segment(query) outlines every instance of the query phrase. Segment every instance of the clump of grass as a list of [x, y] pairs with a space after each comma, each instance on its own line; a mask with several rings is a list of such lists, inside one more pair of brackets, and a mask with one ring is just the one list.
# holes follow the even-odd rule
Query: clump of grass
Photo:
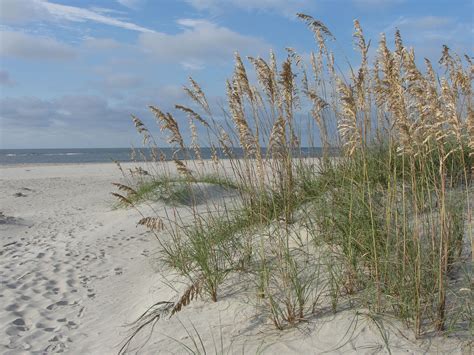
[[236, 238], [236, 234], [242, 231], [245, 227], [245, 220], [239, 217], [231, 218], [227, 216], [218, 216], [198, 220], [192, 225], [183, 228], [179, 227], [172, 231], [170, 242], [163, 242], [163, 260], [191, 282], [198, 279], [203, 280], [204, 291], [209, 295], [212, 301], [216, 302], [218, 298], [218, 289], [229, 273], [236, 270], [242, 248], [241, 240]]
[[[249, 58], [257, 79], [256, 84], [250, 80], [242, 58], [236, 54], [234, 74], [227, 82], [227, 105], [224, 109], [227, 126], [214, 119], [212, 108], [200, 86], [193, 79], [185, 90], [194, 106], [175, 105], [177, 109], [187, 115], [191, 134], [189, 148], [174, 115], [150, 106], [167, 141], [175, 149], [174, 166], [180, 178], [170, 178], [170, 166], [156, 159], [154, 171], [164, 170], [134, 187], [118, 186], [126, 194], [117, 196], [132, 205], [144, 199], [161, 199], [170, 202], [187, 202], [182, 216], [175, 208], [173, 219], [167, 214], [168, 226], [162, 226], [169, 238], [161, 241], [164, 262], [215, 301], [219, 300], [221, 286], [232, 272], [250, 277], [263, 312], [279, 330], [313, 317], [320, 303], [328, 301], [335, 312], [342, 297], [348, 299], [353, 306], [362, 306], [376, 313], [395, 315], [413, 328], [418, 337], [431, 328], [443, 332], [455, 313], [464, 314], [467, 307], [447, 302], [454, 272], [470, 261], [463, 257], [466, 219], [472, 219], [471, 197], [474, 151], [472, 81], [472, 62], [468, 56], [465, 63], [445, 46], [440, 63], [446, 72], [439, 77], [428, 59], [424, 71], [416, 65], [414, 51], [405, 47], [398, 31], [395, 36], [394, 50], [390, 50], [384, 35], [380, 39], [377, 56], [370, 66], [367, 43], [358, 20], [354, 24], [354, 40], [362, 59], [357, 70], [349, 65], [349, 80], [339, 73], [329, 45], [335, 38], [323, 23], [307, 15], [299, 14], [315, 36], [317, 47], [308, 64], [292, 49], [279, 66], [273, 52], [268, 59]], [[193, 188], [198, 181], [234, 189], [239, 197], [233, 202], [212, 202], [200, 207]], [[316, 127], [323, 153], [320, 159], [302, 157], [302, 138], [314, 140], [314, 132], [309, 131], [304, 138], [297, 134], [307, 127]], [[149, 130], [134, 116], [135, 125], [153, 151], [160, 151]], [[211, 162], [203, 162], [197, 126], [201, 128], [212, 153]], [[195, 173], [207, 163], [217, 175], [207, 176]], [[195, 159], [178, 159], [178, 153], [185, 157], [193, 150]], [[304, 230], [306, 237], [295, 237], [295, 230]], [[310, 107], [309, 123], [301, 119]]]
[[259, 250], [256, 270], [257, 296], [261, 299], [259, 303], [263, 306], [263, 314], [267, 314], [276, 328], [282, 330], [307, 320], [314, 315], [320, 305], [320, 300], [326, 287], [326, 281], [321, 274], [321, 259], [317, 257], [318, 254], [310, 252], [304, 248], [290, 247], [291, 240], [288, 234], [275, 230], [272, 234], [272, 238], [265, 243], [261, 243], [266, 246]]
[[199, 191], [198, 183], [218, 186], [229, 190], [233, 190], [237, 189], [237, 185], [229, 179], [223, 178], [216, 174], [205, 174], [195, 179], [190, 183], [186, 178], [179, 176], [154, 176], [150, 179], [140, 179], [131, 190], [126, 191], [126, 196], [128, 200], [135, 204], [146, 202], [154, 202], [161, 201], [171, 205], [179, 205], [192, 203], [193, 196], [196, 192], [195, 190]]
[[[464, 196], [454, 191], [448, 192], [445, 202], [440, 201], [432, 181], [397, 182], [381, 177], [377, 170], [364, 174], [365, 167], [380, 165], [378, 161], [368, 161], [364, 164], [353, 165], [359, 160], [355, 157], [347, 164], [337, 165], [323, 172], [312, 182], [305, 185], [308, 198], [317, 204], [316, 222], [322, 232], [319, 237], [340, 247], [345, 258], [346, 272], [353, 279], [349, 282], [362, 288], [367, 297], [362, 299], [363, 305], [378, 312], [385, 311], [395, 312], [398, 316], [408, 321], [412, 321], [415, 314], [415, 323], [430, 314], [431, 305], [436, 302], [433, 292], [440, 277], [449, 278], [447, 274], [443, 276], [439, 274], [439, 254], [442, 242], [443, 228], [447, 227], [444, 233], [445, 242], [446, 274], [459, 255], [460, 245], [464, 235], [463, 216], [465, 203]], [[441, 203], [446, 203], [442, 218], [438, 207]], [[424, 176], [416, 175], [420, 180]], [[431, 315], [435, 320], [437, 315]]]

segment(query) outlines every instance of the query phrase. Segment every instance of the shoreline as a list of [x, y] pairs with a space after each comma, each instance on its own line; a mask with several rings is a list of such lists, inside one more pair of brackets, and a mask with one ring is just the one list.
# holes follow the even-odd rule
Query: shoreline
[[[72, 166], [76, 165], [80, 166], [85, 165], [94, 165], [107, 164], [111, 164], [115, 165], [115, 163], [113, 162], [84, 162], [82, 163], [72, 162], [70, 163], [20, 163], [4, 164], [0, 164], [0, 169], [14, 168], [31, 167], [39, 167], [43, 166], [47, 167], [56, 166]], [[130, 162], [125, 162], [128, 163]]]
[[[112, 165], [116, 166], [116, 162], [83, 162], [79, 163], [75, 162], [69, 163], [27, 163], [5, 164], [0, 164], [0, 170], [5, 169], [12, 168], [35, 167], [47, 167], [68, 166], [68, 167], [75, 166], [87, 166], [108, 165]], [[147, 162], [120, 162], [120, 164], [147, 164]]]

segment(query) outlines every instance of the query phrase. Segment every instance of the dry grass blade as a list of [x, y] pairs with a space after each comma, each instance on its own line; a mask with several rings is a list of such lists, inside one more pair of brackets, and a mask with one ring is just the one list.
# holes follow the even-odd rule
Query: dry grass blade
[[304, 21], [312, 32], [316, 34], [320, 31], [321, 32], [327, 36], [333, 39], [335, 39], [334, 35], [333, 35], [327, 27], [320, 21], [313, 18], [312, 16], [300, 13], [299, 14], [298, 12], [297, 17]]
[[118, 352], [119, 355], [123, 354], [128, 353], [129, 347], [136, 335], [146, 328], [147, 326], [152, 325], [152, 332], [156, 322], [169, 312], [170, 308], [173, 306], [173, 302], [161, 301], [156, 303], [147, 309], [134, 323], [134, 328], [131, 334], [125, 341], [123, 345]]
[[275, 122], [272, 129], [269, 140], [269, 147], [271, 151], [275, 154], [279, 154], [278, 152], [282, 151], [287, 146], [286, 141], [286, 121], [281, 115]]
[[112, 185], [116, 186], [120, 191], [124, 191], [127, 192], [128, 195], [135, 195], [137, 194], [136, 190], [126, 185], [119, 183], [112, 183]]
[[189, 108], [182, 105], [177, 105], [179, 104], [175, 105], [175, 108], [182, 111], [186, 113], [192, 118], [193, 118], [198, 121], [202, 124], [207, 127], [209, 127], [209, 124], [197, 113], [193, 110]]
[[234, 81], [241, 92], [247, 95], [250, 100], [253, 100], [253, 94], [251, 89], [246, 71], [240, 56], [236, 51], [235, 56], [235, 62], [234, 77]]
[[364, 59], [367, 60], [366, 56], [369, 48], [370, 43], [366, 45], [365, 37], [364, 37], [362, 29], [358, 20], [354, 20], [354, 26], [355, 30], [354, 35], [355, 39], [357, 39], [357, 45], [359, 49], [364, 55]]
[[188, 77], [191, 84], [191, 88], [185, 87], [183, 88], [184, 90], [192, 100], [201, 106], [205, 112], [209, 115], [211, 115], [211, 111], [206, 97], [203, 91], [196, 81], [193, 80], [192, 77]]
[[[362, 95], [359, 96], [364, 97], [366, 92], [370, 88], [363, 86], [364, 81], [366, 78], [368, 71], [367, 67], [368, 63], [368, 53], [370, 42], [367, 44], [364, 37], [362, 29], [358, 20], [354, 20], [354, 25], [355, 31], [353, 35], [357, 42], [357, 47], [361, 54], [362, 60], [358, 74], [358, 77], [356, 81], [360, 87], [359, 91]], [[362, 103], [360, 106], [364, 105]]]
[[304, 92], [311, 101], [313, 105], [311, 112], [312, 117], [314, 118], [319, 128], [320, 132], [321, 139], [324, 147], [326, 148], [329, 144], [329, 140], [326, 122], [324, 117], [322, 113], [325, 108], [330, 105], [313, 90], [311, 89]]
[[133, 123], [134, 123], [136, 130], [137, 128], [138, 133], [142, 135], [143, 137], [143, 144], [147, 144], [151, 136], [149, 132], [149, 131], [144, 124], [139, 118], [134, 115], [131, 115]]
[[264, 91], [268, 99], [272, 105], [275, 103], [277, 94], [276, 81], [274, 73], [271, 67], [261, 58], [257, 58], [249, 57], [249, 61], [253, 64], [257, 77], [258, 82]]
[[[282, 63], [282, 69], [280, 73], [280, 78], [279, 82], [282, 87], [284, 103], [285, 108], [287, 115], [288, 121], [293, 116], [292, 112], [294, 103], [295, 95], [295, 91], [294, 74], [292, 70], [291, 61], [290, 57]], [[290, 125], [292, 123], [289, 121]]]
[[400, 57], [402, 57], [405, 49], [401, 35], [401, 34], [398, 28], [395, 32], [395, 53]]
[[283, 116], [279, 116], [275, 121], [272, 127], [271, 134], [270, 132], [269, 144], [270, 148], [277, 146], [282, 147], [286, 146], [286, 122]]
[[[223, 129], [222, 128], [220, 134], [218, 138], [220, 146], [224, 153], [229, 159], [233, 158], [232, 150], [231, 149], [232, 145], [232, 141], [226, 131]], [[216, 156], [217, 159], [217, 150], [215, 150]]]
[[171, 144], [176, 143], [179, 147], [184, 150], [185, 148], [183, 139], [181, 135], [177, 121], [173, 117], [170, 113], [164, 113], [157, 108], [153, 106], [148, 106], [160, 124], [160, 130], [163, 131], [168, 130], [171, 134], [167, 142]]
[[234, 85], [227, 81], [227, 95], [232, 118], [237, 128], [239, 134], [239, 138], [240, 142], [246, 153], [251, 154], [255, 152], [256, 146], [254, 137], [246, 119], [243, 106], [242, 98], [239, 94], [239, 90]]
[[[470, 155], [470, 156], [474, 156], [474, 111], [471, 109], [469, 109], [467, 115], [466, 121], [468, 136], [468, 145], [471, 150]], [[474, 167], [473, 165], [472, 169], [473, 175], [474, 173]]]
[[194, 299], [196, 299], [199, 294], [200, 294], [201, 290], [202, 279], [199, 279], [187, 288], [186, 290], [180, 298], [174, 305], [171, 311], [171, 316], [178, 312], [184, 307], [188, 305]]
[[174, 159], [174, 162], [176, 167], [179, 174], [189, 180], [194, 180], [194, 178], [191, 171], [182, 160]]
[[120, 162], [116, 160], [112, 161], [115, 163], [122, 174], [122, 176], [126, 177], [124, 176], [126, 175], [125, 172], [122, 167]]
[[141, 219], [140, 219], [138, 223], [138, 225], [142, 225], [148, 228], [153, 231], [160, 231], [164, 229], [164, 224], [162, 220], [162, 219], [155, 217], [145, 217]]
[[111, 194], [115, 197], [121, 202], [127, 205], [133, 206], [134, 205], [132, 201], [131, 201], [126, 197], [120, 194], [112, 192]]
[[219, 158], [218, 156], [216, 147], [213, 144], [211, 147], [211, 160], [215, 166], [217, 166], [219, 162]]
[[196, 159], [202, 163], [202, 159], [201, 150], [198, 140], [199, 140], [197, 129], [192, 118], [189, 118], [189, 126], [191, 133], [191, 147], [193, 150], [195, 155], [195, 159]]
[[131, 176], [148, 176], [151, 174], [148, 171], [143, 169], [144, 168], [138, 167], [136, 167], [132, 169], [128, 169], [130, 173]]
[[350, 157], [354, 153], [362, 140], [357, 122], [357, 107], [352, 88], [340, 81], [338, 83], [338, 90], [340, 95], [342, 110], [342, 117], [338, 123], [338, 130], [344, 145]]
[[125, 340], [124, 344], [119, 350], [118, 354], [123, 354], [127, 353], [134, 338], [143, 330], [148, 326], [151, 325], [151, 333], [156, 323], [156, 322], [168, 315], [171, 317], [180, 311], [199, 295], [201, 291], [201, 286], [202, 280], [200, 279], [187, 288], [177, 302], [160, 301], [154, 304], [145, 311], [134, 323], [134, 328], [131, 335]]

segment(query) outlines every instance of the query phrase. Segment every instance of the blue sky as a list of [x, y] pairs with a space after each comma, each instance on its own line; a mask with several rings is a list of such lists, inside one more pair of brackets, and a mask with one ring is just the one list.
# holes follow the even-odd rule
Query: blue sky
[[296, 12], [304, 12], [323, 21], [337, 38], [337, 50], [356, 62], [352, 41], [353, 19], [359, 19], [366, 35], [375, 46], [382, 31], [392, 36], [395, 28], [400, 28], [406, 45], [415, 47], [418, 58], [428, 57], [436, 63], [443, 43], [458, 51], [473, 56], [473, 20], [474, 6], [471, 0], [52, 0], [0, 0], [0, 148], [126, 147], [139, 141], [129, 118], [134, 113], [153, 126], [151, 116], [145, 108], [152, 103], [170, 111], [175, 103], [187, 103], [181, 88], [190, 75], [199, 82], [214, 102], [222, 100], [225, 89], [225, 79], [231, 75], [234, 50], [244, 56], [267, 56], [271, 48], [283, 59], [284, 47], [292, 47], [304, 54], [316, 49], [311, 34], [295, 16]]

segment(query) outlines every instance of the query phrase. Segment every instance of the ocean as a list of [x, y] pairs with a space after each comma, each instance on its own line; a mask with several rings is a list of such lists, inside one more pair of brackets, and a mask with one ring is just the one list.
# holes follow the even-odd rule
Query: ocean
[[[117, 161], [121, 162], [140, 161], [144, 159], [138, 155], [132, 160], [131, 148], [75, 148], [73, 149], [0, 149], [0, 165], [25, 164], [63, 164], [86, 163], [100, 163]], [[314, 157], [321, 156], [321, 148], [302, 148], [300, 154], [307, 157]], [[211, 148], [202, 148], [201, 153], [203, 159], [211, 159]], [[172, 159], [173, 149], [167, 148], [160, 148], [167, 159]], [[152, 157], [150, 149], [140, 149], [148, 160]], [[233, 150], [235, 157], [242, 157], [242, 151], [238, 148]], [[221, 158], [225, 158], [224, 153], [219, 150], [217, 155]], [[194, 155], [192, 151], [188, 151], [187, 156], [192, 159]], [[179, 154], [179, 158], [184, 158], [184, 154]]]
[[77, 148], [73, 149], [0, 149], [0, 165], [23, 164], [54, 164], [77, 163], [90, 163], [111, 162], [115, 160], [126, 162], [131, 160], [131, 148], [90, 148], [80, 149]]

